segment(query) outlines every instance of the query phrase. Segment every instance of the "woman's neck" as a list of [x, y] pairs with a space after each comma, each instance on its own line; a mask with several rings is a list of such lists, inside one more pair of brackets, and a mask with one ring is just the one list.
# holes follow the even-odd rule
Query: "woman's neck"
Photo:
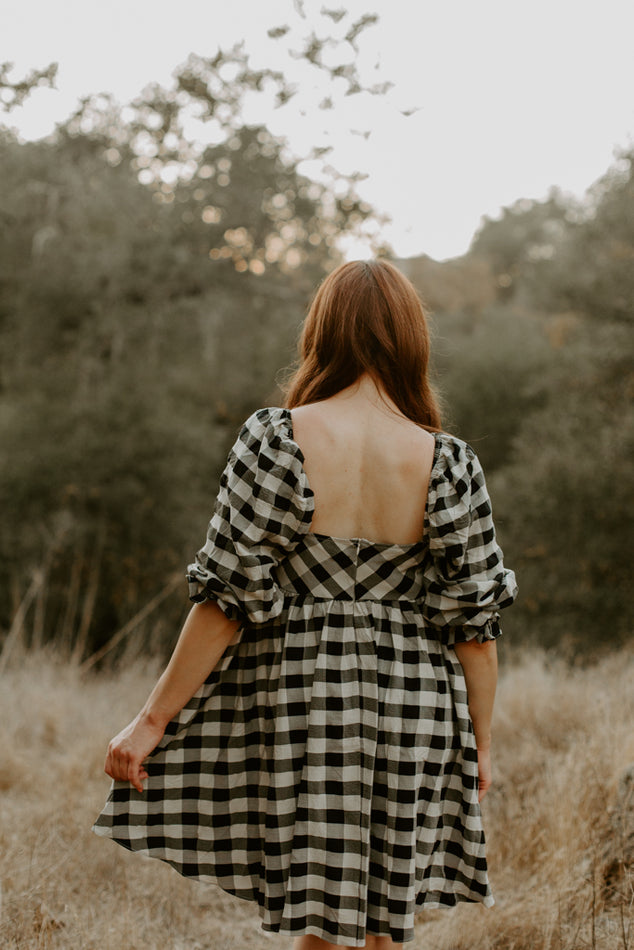
[[344, 400], [350, 405], [357, 403], [383, 411], [403, 415], [381, 386], [377, 384], [369, 373], [364, 373], [352, 384], [332, 397], [332, 400]]

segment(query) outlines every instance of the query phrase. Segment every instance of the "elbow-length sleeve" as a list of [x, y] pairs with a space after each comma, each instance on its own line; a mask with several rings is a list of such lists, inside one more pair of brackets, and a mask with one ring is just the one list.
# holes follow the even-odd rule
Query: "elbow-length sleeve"
[[278, 616], [283, 608], [283, 594], [275, 584], [274, 569], [309, 528], [313, 512], [313, 497], [306, 481], [301, 452], [293, 440], [289, 412], [282, 409], [262, 409], [252, 415], [244, 424], [229, 454], [226, 466], [221, 476], [214, 512], [209, 524], [205, 543], [187, 569], [190, 599], [195, 602], [213, 600], [230, 619], [256, 624], [266, 622]]
[[513, 603], [518, 591], [514, 572], [504, 567], [502, 550], [497, 543], [491, 504], [481, 464], [471, 446], [459, 439], [443, 434], [440, 451], [432, 469], [425, 522], [429, 548], [429, 555], [425, 571], [425, 590], [423, 610], [426, 619], [441, 631], [444, 642], [449, 646], [476, 638], [480, 643], [500, 636], [499, 611]]

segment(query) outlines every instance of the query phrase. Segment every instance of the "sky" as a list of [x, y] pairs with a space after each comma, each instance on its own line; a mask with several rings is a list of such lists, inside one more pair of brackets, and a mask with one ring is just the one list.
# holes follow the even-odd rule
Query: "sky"
[[[616, 148], [634, 146], [634, 4], [629, 0], [343, 0], [330, 0], [325, 7], [346, 9], [349, 23], [365, 13], [378, 13], [379, 21], [359, 36], [356, 64], [363, 79], [395, 84], [385, 97], [363, 95], [340, 98], [331, 113], [315, 108], [325, 90], [323, 73], [316, 78], [267, 37], [268, 29], [288, 22], [291, 42], [332, 22], [321, 14], [323, 0], [179, 0], [153, 0], [152, 5], [133, 0], [67, 0], [61, 5], [42, 0], [0, 4], [0, 62], [14, 62], [16, 79], [31, 68], [59, 62], [57, 90], [37, 90], [24, 107], [8, 114], [4, 121], [26, 139], [45, 136], [73, 110], [80, 96], [107, 91], [124, 105], [152, 81], [169, 84], [172, 71], [193, 52], [206, 57], [243, 39], [254, 64], [284, 69], [301, 88], [290, 111], [260, 111], [256, 118], [287, 139], [292, 153], [302, 157], [313, 144], [332, 146], [328, 161], [343, 174], [359, 173], [358, 194], [392, 220], [381, 227], [381, 235], [400, 257], [426, 254], [440, 261], [465, 252], [484, 215], [491, 217], [519, 198], [544, 198], [552, 185], [579, 197], [613, 162]], [[350, 245], [347, 256], [357, 256], [362, 249]]]

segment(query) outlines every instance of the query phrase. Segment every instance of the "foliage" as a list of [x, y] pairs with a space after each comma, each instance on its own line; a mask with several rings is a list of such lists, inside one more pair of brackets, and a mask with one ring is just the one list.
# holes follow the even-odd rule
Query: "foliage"
[[552, 646], [573, 640], [570, 631], [589, 649], [612, 647], [631, 637], [631, 613], [627, 591], [631, 589], [632, 567], [627, 552], [634, 525], [631, 501], [634, 491], [634, 405], [634, 367], [627, 357], [627, 331], [622, 327], [597, 328], [590, 321], [582, 321], [562, 354], [556, 375], [549, 377], [550, 392], [544, 407], [525, 418], [514, 439], [511, 463], [496, 473], [492, 484], [509, 563], [515, 564], [523, 593], [517, 605], [517, 625], [522, 631], [537, 636], [540, 643]]
[[552, 296], [559, 307], [581, 311], [597, 319], [631, 322], [633, 317], [634, 285], [634, 148], [619, 153], [614, 164], [589, 191], [589, 211], [579, 223], [568, 229], [566, 240], [550, 282], [552, 286]]
[[[308, 155], [292, 156], [284, 139], [252, 118], [254, 101], [271, 102], [281, 111], [292, 109], [298, 89], [287, 73], [288, 62], [313, 72], [330, 90], [326, 113], [342, 95], [384, 95], [389, 84], [366, 83], [356, 69], [358, 43], [377, 17], [324, 9], [309, 37], [301, 4], [290, 22], [269, 32], [277, 64], [255, 67], [242, 44], [208, 58], [193, 55], [175, 71], [171, 85], [149, 84], [133, 102], [122, 108], [108, 95], [88, 96], [47, 141], [23, 143], [0, 127], [0, 336], [0, 440], [11, 448], [0, 464], [0, 502], [8, 515], [0, 545], [0, 624], [6, 629], [25, 623], [34, 640], [50, 637], [73, 643], [79, 652], [98, 646], [179, 573], [202, 542], [226, 452], [241, 421], [259, 404], [277, 400], [275, 373], [292, 359], [299, 325], [313, 287], [339, 259], [338, 238], [362, 230], [373, 211], [355, 195], [353, 181], [323, 168], [315, 180], [299, 171], [302, 159], [324, 162], [329, 148], [316, 146]], [[55, 65], [15, 81], [7, 64], [0, 68], [0, 101], [8, 112], [39, 85], [54, 83]], [[171, 637], [184, 608], [184, 575], [180, 596], [165, 604], [162, 613]]]
[[[7, 132], [2, 133], [0, 198], [5, 227], [0, 235], [0, 324], [2, 336], [0, 439], [13, 448], [0, 469], [0, 497], [5, 511], [12, 511], [0, 547], [0, 580], [5, 627], [39, 577], [35, 610], [44, 616], [49, 635], [72, 639], [88, 627], [87, 643], [97, 644], [156, 593], [202, 542], [213, 503], [217, 476], [240, 420], [273, 395], [276, 370], [291, 360], [298, 328], [312, 284], [338, 259], [333, 236], [355, 227], [370, 211], [346, 193], [337, 198], [301, 176], [280, 142], [263, 128], [244, 128], [200, 154], [195, 172], [171, 183], [139, 181], [140, 159], [133, 149], [131, 129], [113, 113], [108, 115], [108, 134], [94, 128], [83, 134], [76, 127], [76, 117], [49, 142], [20, 144]], [[174, 598], [173, 625], [183, 608]]]
[[544, 201], [522, 199], [504, 209], [497, 220], [485, 218], [471, 245], [469, 257], [488, 261], [497, 282], [499, 299], [527, 303], [549, 312], [579, 311], [592, 317], [620, 321], [631, 321], [634, 296], [634, 148], [619, 150], [612, 166], [588, 191], [583, 201], [574, 200], [554, 188]]
[[627, 593], [631, 586], [631, 559], [626, 556], [632, 531], [631, 499], [634, 488], [634, 404], [634, 357], [629, 326], [633, 314], [634, 200], [631, 153], [626, 153], [589, 192], [585, 202], [575, 205], [553, 192], [546, 202], [517, 202], [495, 221], [486, 221], [468, 255], [489, 264], [499, 283], [498, 304], [479, 311], [464, 302], [462, 312], [437, 315], [437, 369], [447, 408], [448, 425], [475, 446], [485, 465], [507, 562], [517, 570], [521, 595], [507, 623], [551, 646], [574, 639], [578, 648], [589, 650], [612, 645], [631, 636], [631, 610]]
[[518, 426], [532, 412], [544, 404], [546, 398], [545, 381], [555, 365], [557, 354], [548, 340], [546, 320], [539, 315], [513, 312], [506, 306], [491, 307], [481, 314], [447, 313], [438, 314], [434, 321], [433, 361], [441, 396], [445, 403], [444, 426], [470, 442], [479, 455], [486, 471], [492, 471], [509, 463], [513, 442]]
[[498, 287], [498, 295], [501, 300], [508, 301], [516, 295], [520, 287], [543, 269], [544, 263], [553, 259], [570, 222], [574, 221], [577, 213], [575, 206], [554, 188], [545, 201], [520, 199], [510, 206], [503, 208], [499, 219], [484, 218], [482, 225], [474, 237], [469, 250], [469, 257], [486, 260], [489, 264]]
[[[0, 625], [6, 630], [24, 625], [34, 640], [56, 638], [75, 644], [78, 653], [97, 647], [171, 583], [203, 540], [221, 467], [240, 422], [258, 405], [279, 401], [275, 375], [292, 360], [301, 318], [315, 284], [339, 259], [338, 238], [363, 232], [374, 214], [355, 194], [353, 179], [308, 178], [280, 135], [244, 118], [251, 96], [269, 96], [282, 111], [293, 103], [296, 90], [283, 69], [255, 69], [241, 46], [207, 59], [193, 56], [177, 70], [170, 88], [151, 85], [124, 109], [107, 97], [88, 97], [48, 141], [21, 144], [8, 130], [0, 130], [0, 440], [11, 448], [0, 463], [0, 500], [5, 518], [0, 550]], [[425, 257], [400, 262], [434, 312], [434, 372], [445, 406], [445, 425], [472, 444], [484, 462], [507, 562], [518, 572], [520, 599], [508, 623], [550, 645], [571, 633], [586, 650], [627, 637], [629, 545], [634, 367], [627, 327], [634, 298], [634, 153], [625, 151], [581, 203], [553, 190], [545, 201], [518, 201], [481, 227], [466, 257], [442, 265]], [[291, 28], [273, 28], [271, 38], [345, 96], [386, 92], [363, 83], [347, 55], [373, 20], [323, 8], [322, 19], [337, 28], [297, 40]], [[49, 68], [12, 83], [7, 66], [0, 74], [6, 108], [55, 75]], [[183, 587], [148, 622], [170, 641], [187, 605]], [[202, 125], [209, 134], [204, 145], [191, 131]], [[309, 158], [323, 158], [328, 150], [316, 147]]]
[[34, 89], [43, 86], [54, 87], [58, 64], [52, 63], [44, 69], [33, 69], [24, 78], [17, 80], [12, 78], [13, 64], [9, 62], [0, 63], [0, 110], [8, 112], [22, 105]]

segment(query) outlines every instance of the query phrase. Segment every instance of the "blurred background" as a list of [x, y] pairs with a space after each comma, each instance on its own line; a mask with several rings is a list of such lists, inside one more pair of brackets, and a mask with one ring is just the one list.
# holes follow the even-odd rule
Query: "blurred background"
[[505, 562], [517, 572], [521, 594], [504, 621], [510, 644], [536, 643], [575, 656], [608, 650], [631, 638], [631, 559], [634, 438], [632, 318], [634, 313], [634, 185], [632, 11], [624, 2], [578, 4], [430, 3], [318, 4], [289, 0], [234, 6], [206, 3], [137, 5], [69, 3], [60, 8], [28, 0], [3, 23], [0, 78], [3, 123], [0, 129], [0, 507], [0, 621], [6, 662], [15, 645], [59, 644], [85, 663], [129, 649], [160, 654], [172, 644], [188, 608], [184, 568], [202, 544], [226, 454], [242, 421], [257, 407], [281, 402], [280, 382], [295, 357], [299, 328], [315, 285], [340, 260], [379, 254], [393, 259], [411, 278], [430, 310], [434, 339], [433, 375], [444, 405], [444, 427], [474, 445], [485, 467]]
[[18, 950], [165, 947], [171, 950], [270, 950], [252, 905], [211, 885], [196, 887], [159, 862], [137, 859], [89, 834], [109, 786], [102, 766], [108, 740], [139, 710], [189, 609], [184, 569], [204, 540], [226, 454], [243, 420], [258, 406], [278, 404], [310, 297], [323, 276], [341, 260], [386, 255], [407, 272], [427, 305], [433, 332], [433, 378], [443, 402], [443, 427], [470, 442], [483, 461], [506, 564], [517, 572], [521, 596], [503, 616], [502, 660], [494, 723], [494, 783], [483, 804], [496, 908], [483, 914], [469, 906], [417, 915], [415, 947], [443, 950], [628, 950], [634, 938], [634, 782], [632, 590], [634, 223], [634, 6], [627, 0], [447, 0], [243, 1], [239, 3], [21, 0], [0, 9], [0, 880], [0, 946]]

